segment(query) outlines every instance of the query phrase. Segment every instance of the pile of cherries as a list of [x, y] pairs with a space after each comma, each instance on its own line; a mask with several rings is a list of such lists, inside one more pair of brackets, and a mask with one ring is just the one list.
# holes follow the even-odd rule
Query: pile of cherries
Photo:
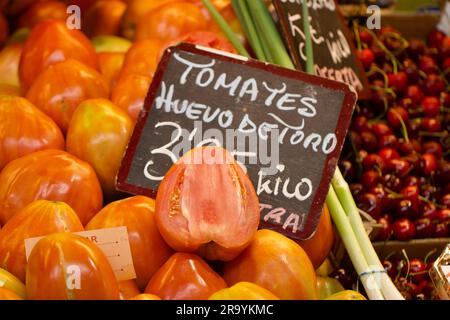
[[359, 26], [355, 26], [355, 39], [358, 46], [358, 56], [367, 72], [371, 90], [370, 98], [359, 102], [354, 114], [346, 145], [339, 164], [340, 168], [348, 182], [358, 207], [368, 213], [383, 226], [377, 240], [408, 240], [416, 238], [450, 237], [450, 134], [450, 37], [436, 30], [429, 34], [427, 43], [419, 39], [407, 41], [394, 28], [386, 27], [376, 33]]

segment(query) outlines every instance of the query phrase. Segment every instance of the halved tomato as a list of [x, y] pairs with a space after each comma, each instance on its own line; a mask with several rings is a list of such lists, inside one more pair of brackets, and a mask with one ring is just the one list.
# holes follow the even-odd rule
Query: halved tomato
[[253, 283], [247, 282], [239, 282], [229, 288], [222, 289], [213, 294], [208, 300], [278, 300], [280, 299], [268, 290], [264, 288]]
[[153, 294], [165, 300], [206, 300], [216, 291], [226, 288], [226, 283], [206, 262], [196, 255], [183, 253], [174, 253], [169, 259], [153, 276], [145, 289], [145, 293]]
[[177, 251], [190, 252], [196, 252], [208, 259], [229, 261], [233, 259], [248, 246], [257, 230], [260, 216], [259, 209], [259, 201], [251, 181], [228, 151], [219, 147], [198, 147], [185, 154], [166, 174], [158, 189], [156, 201], [156, 215], [158, 227], [163, 237], [169, 245]]

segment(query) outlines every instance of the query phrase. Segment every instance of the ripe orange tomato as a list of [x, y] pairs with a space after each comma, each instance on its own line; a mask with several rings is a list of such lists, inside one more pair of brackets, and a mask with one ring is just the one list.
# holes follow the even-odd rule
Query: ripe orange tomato
[[47, 1], [43, 2], [37, 2], [31, 5], [20, 17], [18, 21], [18, 27], [21, 28], [30, 28], [30, 29], [34, 27], [44, 20], [55, 19], [63, 20], [65, 22], [68, 16], [67, 12], [67, 6], [59, 1]]
[[18, 73], [20, 58], [22, 52], [22, 48], [23, 48], [22, 44], [16, 43], [17, 44], [6, 45], [0, 52], [0, 83], [7, 84], [15, 86], [20, 87], [19, 73]]
[[124, 2], [117, 0], [100, 0], [102, 1], [97, 1], [91, 6], [89, 8], [83, 16], [82, 28], [85, 34], [86, 34], [90, 37], [101, 35], [114, 35], [119, 34], [122, 17], [125, 11], [127, 6]]
[[124, 63], [123, 68], [121, 72], [121, 76], [132, 74], [137, 74], [149, 77], [153, 77], [159, 62], [164, 49], [162, 41], [157, 40], [143, 40], [139, 41], [135, 41], [126, 54]]
[[121, 32], [123, 36], [131, 40], [135, 39], [136, 28], [139, 21], [148, 11], [166, 3], [177, 1], [178, 0], [148, 0], [144, 1], [140, 0], [127, 0], [127, 7], [123, 19], [121, 28]]
[[155, 294], [165, 300], [205, 300], [215, 292], [222, 289], [226, 288], [226, 283], [217, 273], [212, 270], [206, 262], [196, 255], [183, 253], [174, 253], [169, 259], [154, 275], [145, 289], [145, 293]]
[[228, 284], [231, 285], [243, 281], [248, 281], [254, 283], [267, 289], [282, 299], [301, 299], [312, 300], [317, 299], [316, 278], [315, 272], [311, 262], [305, 252], [298, 244], [284, 236], [274, 231], [268, 230], [259, 230], [248, 248], [234, 260], [225, 264], [224, 269], [224, 277]]
[[19, 68], [19, 74], [22, 86], [26, 90], [30, 87], [37, 76], [49, 66], [55, 63], [67, 60], [71, 58], [79, 61], [94, 69], [98, 69], [98, 65], [97, 56], [94, 48], [87, 37], [81, 31], [74, 29], [68, 29], [65, 21], [57, 20], [45, 20], [33, 28], [24, 45]]
[[113, 103], [126, 112], [127, 112], [133, 122], [135, 123], [144, 105], [145, 101], [152, 79], [150, 77], [137, 74], [130, 74], [120, 77], [116, 85], [113, 89], [111, 95], [111, 99]]
[[223, 289], [218, 291], [211, 296], [210, 296], [209, 300], [278, 300], [280, 299], [268, 290], [262, 287], [252, 283], [248, 282], [239, 282], [229, 288]]
[[6, 84], [0, 83], [0, 95], [4, 95], [16, 97], [20, 97], [21, 95], [21, 91], [20, 87], [8, 84]]
[[207, 21], [199, 8], [193, 4], [186, 2], [179, 1], [177, 2], [170, 2], [157, 7], [147, 12], [139, 21], [137, 26], [136, 37], [137, 40], [148, 39], [158, 39], [165, 42], [177, 39], [193, 31], [200, 30], [206, 30], [209, 22]]
[[[158, 227], [163, 237], [169, 245], [177, 251], [190, 252], [196, 251], [207, 259], [228, 261], [234, 259], [251, 241], [257, 230], [260, 216], [258, 198], [250, 180], [228, 151], [222, 148], [214, 147], [200, 147], [192, 150], [184, 155], [177, 163], [172, 166], [165, 176], [158, 189], [156, 201], [156, 219]], [[219, 194], [221, 201], [216, 201]]]
[[125, 58], [125, 54], [120, 52], [102, 52], [98, 53], [100, 73], [102, 74], [109, 85], [110, 88], [114, 88], [115, 84], [116, 84], [120, 74]]
[[134, 266], [137, 276], [136, 280], [139, 287], [144, 289], [146, 285], [155, 272], [165, 263], [172, 253], [171, 249], [169, 248], [160, 235], [155, 222], [155, 204], [153, 199], [142, 196], [137, 196], [110, 203], [104, 208], [90, 221], [86, 227], [89, 230], [122, 226], [127, 226]]
[[66, 133], [72, 114], [81, 102], [88, 99], [99, 98], [108, 98], [109, 94], [109, 87], [102, 75], [95, 70], [73, 59], [70, 59], [50, 66], [42, 73], [37, 78], [25, 96], [40, 109], [54, 120], [64, 133]]
[[109, 262], [100, 249], [90, 241], [80, 236], [70, 233], [55, 233], [40, 240], [33, 249], [29, 257], [26, 275], [27, 298], [33, 300], [111, 300], [120, 298], [119, 287], [114, 272]]
[[0, 301], [5, 300], [24, 300], [14, 292], [6, 288], [0, 287]]
[[75, 232], [84, 231], [83, 227], [77, 215], [70, 206], [62, 202], [39, 200], [29, 204], [10, 219], [0, 231], [0, 267], [7, 270], [21, 280], [25, 280], [26, 261], [24, 240], [28, 238], [43, 236], [57, 232]]
[[126, 112], [122, 110], [106, 99], [90, 99], [83, 102], [79, 105], [73, 114], [67, 131], [66, 148], [68, 152], [89, 163], [94, 169], [99, 179], [106, 197], [112, 198], [118, 194], [115, 188], [115, 184], [116, 176], [133, 129], [132, 122]]
[[181, 38], [174, 41], [171, 41], [165, 45], [167, 47], [178, 44], [180, 42], [185, 42], [203, 46], [215, 49], [232, 53], [237, 53], [233, 45], [226, 39], [219, 34], [207, 31], [194, 31], [189, 33]]
[[62, 134], [55, 122], [24, 98], [2, 95], [0, 98], [0, 170], [8, 163], [13, 160], [36, 151], [46, 149], [64, 149], [64, 139]]
[[363, 295], [358, 292], [351, 290], [346, 290], [334, 294], [326, 298], [325, 300], [367, 300]]
[[42, 199], [65, 202], [74, 209], [84, 226], [102, 207], [102, 194], [100, 184], [94, 171], [90, 165], [63, 151], [57, 150], [42, 150], [17, 159], [9, 163], [0, 173], [0, 224], [5, 224], [10, 218], [27, 205], [35, 200]]
[[132, 298], [140, 294], [140, 291], [135, 280], [132, 279], [128, 280], [120, 281], [118, 282], [120, 294], [120, 300], [127, 300]]
[[128, 299], [129, 300], [162, 300], [162, 299], [155, 295], [151, 294], [139, 294], [132, 298]]
[[8, 23], [2, 13], [0, 11], [0, 47], [2, 47], [6, 40], [7, 40], [9, 31]]
[[317, 269], [325, 260], [332, 248], [334, 239], [333, 228], [330, 215], [327, 206], [325, 205], [315, 234], [311, 239], [304, 241], [299, 241], [300, 246], [304, 249], [313, 264], [314, 268]]

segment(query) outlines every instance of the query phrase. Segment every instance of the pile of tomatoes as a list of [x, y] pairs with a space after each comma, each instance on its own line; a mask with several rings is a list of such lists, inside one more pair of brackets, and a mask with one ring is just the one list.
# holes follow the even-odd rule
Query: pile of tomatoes
[[[212, 165], [194, 165], [181, 161], [171, 168], [159, 188], [157, 199], [120, 194], [115, 188], [115, 176], [164, 48], [182, 41], [234, 52], [232, 45], [225, 39], [200, 0], [130, 0], [66, 1], [0, 0], [0, 205], [0, 298], [57, 299], [291, 299], [315, 299], [319, 297], [315, 270], [325, 260], [333, 243], [333, 231], [329, 214], [325, 208], [316, 236], [301, 244], [273, 231], [259, 229], [259, 203], [251, 182], [226, 151], [214, 148], [195, 149], [191, 152], [209, 152], [211, 157], [226, 156], [229, 161]], [[118, 282], [108, 260], [95, 244], [73, 233], [119, 226], [127, 226], [136, 279]], [[215, 0], [214, 4], [238, 34], [242, 34], [229, 0]], [[43, 236], [26, 259], [24, 239]], [[68, 273], [74, 265], [79, 271], [79, 279], [68, 285]], [[76, 24], [79, 17], [81, 30], [70, 28]], [[82, 15], [77, 18], [77, 7]]]

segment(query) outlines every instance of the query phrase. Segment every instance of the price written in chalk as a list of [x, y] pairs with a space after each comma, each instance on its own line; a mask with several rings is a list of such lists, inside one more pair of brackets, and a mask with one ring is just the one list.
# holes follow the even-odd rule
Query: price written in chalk
[[314, 232], [321, 214], [328, 186], [336, 166], [356, 99], [356, 94], [345, 84], [239, 57], [219, 54], [186, 44], [182, 44], [166, 51], [156, 74], [118, 174], [117, 188], [130, 193], [154, 196], [165, 173], [182, 155], [194, 147], [205, 145], [222, 146], [230, 151], [253, 182], [261, 203], [261, 227], [277, 230], [293, 238], [306, 239]]

